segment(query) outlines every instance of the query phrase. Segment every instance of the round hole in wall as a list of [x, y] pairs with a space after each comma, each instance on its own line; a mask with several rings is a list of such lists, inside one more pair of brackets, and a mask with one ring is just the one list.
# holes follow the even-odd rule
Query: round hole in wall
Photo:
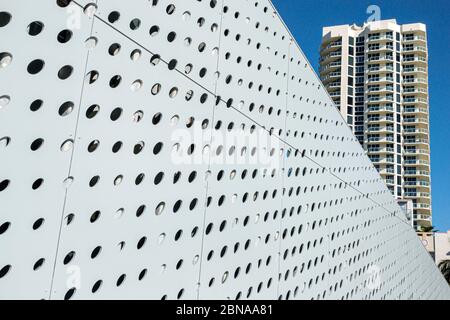
[[132, 51], [130, 55], [130, 59], [133, 61], [136, 61], [140, 59], [138, 58], [140, 58], [142, 54], [141, 50], [137, 49], [136, 49]]
[[6, 222], [0, 225], [0, 235], [4, 234], [9, 228], [11, 224], [10, 222]]
[[88, 72], [85, 77], [85, 81], [89, 84], [92, 84], [98, 80], [99, 76], [99, 75], [98, 71], [94, 70], [91, 70], [93, 71]]
[[112, 152], [115, 153], [119, 152], [121, 150], [123, 143], [120, 141], [119, 141], [115, 143], [112, 148]]
[[63, 261], [64, 265], [66, 265], [70, 263], [73, 259], [75, 255], [75, 252], [73, 251], [69, 251], [71, 252], [67, 253]]
[[10, 23], [11, 17], [12, 17], [10, 13], [3, 11], [1, 12], [0, 13], [0, 27], [3, 27]]
[[117, 11], [112, 11], [108, 16], [108, 20], [110, 23], [114, 23], [118, 21], [120, 17], [120, 13]]
[[151, 90], [151, 92], [153, 95], [157, 95], [161, 90], [161, 84], [157, 83], [158, 84], [154, 84]]
[[130, 23], [130, 29], [132, 30], [136, 30], [140, 27], [141, 23], [142, 22], [138, 19], [137, 18], [133, 19]]
[[39, 99], [38, 99], [34, 101], [33, 101], [30, 106], [30, 110], [34, 112], [38, 111], [42, 106], [43, 105], [43, 101]]
[[155, 25], [151, 27], [149, 31], [150, 36], [154, 37], [155, 36], [158, 34], [160, 29], [159, 26]]
[[120, 52], [121, 46], [120, 44], [116, 43], [113, 44], [109, 47], [108, 52], [111, 56], [115, 56]]
[[167, 14], [171, 15], [172, 14], [175, 12], [175, 5], [171, 4], [167, 6], [166, 10]]
[[91, 259], [95, 259], [101, 252], [102, 248], [101, 246], [96, 246], [98, 247], [95, 247], [91, 253]]
[[71, 30], [66, 29], [59, 32], [57, 37], [57, 41], [61, 43], [67, 43], [71, 39], [73, 34]]
[[158, 113], [154, 115], [152, 121], [153, 125], [157, 125], [161, 120], [162, 118], [162, 114], [160, 113]]
[[64, 300], [70, 300], [72, 298], [76, 291], [76, 288], [72, 288], [68, 290], [64, 296]]
[[10, 53], [6, 52], [1, 52], [0, 55], [0, 69], [3, 68], [4, 68], [10, 65], [13, 59], [12, 55]]
[[140, 273], [138, 277], [139, 282], [140, 281], [143, 280], [147, 273], [147, 269], [143, 269]]
[[34, 222], [32, 227], [34, 231], [35, 230], [36, 230], [40, 228], [43, 224], [45, 220], [42, 218], [40, 218], [38, 219]]
[[95, 48], [98, 42], [98, 39], [95, 37], [89, 37], [89, 38], [85, 40], [85, 47], [89, 50]]
[[100, 288], [103, 282], [102, 280], [97, 280], [99, 281], [96, 281], [92, 288], [92, 293], [96, 293]]
[[7, 106], [10, 102], [11, 100], [10, 96], [6, 95], [2, 95], [1, 97], [0, 95], [0, 109], [2, 109], [2, 108]]
[[58, 72], [58, 78], [62, 80], [65, 80], [70, 77], [73, 71], [73, 67], [69, 65], [68, 65], [61, 67], [61, 68]]
[[68, 115], [73, 111], [74, 107], [74, 103], [70, 101], [66, 101], [68, 102], [63, 103], [60, 107], [58, 111], [58, 114], [63, 117], [67, 116]]
[[135, 184], [137, 185], [141, 184], [145, 177], [145, 174], [142, 173], [138, 175], [135, 180]]
[[89, 119], [91, 119], [95, 117], [100, 110], [100, 106], [96, 105], [91, 105], [86, 111], [86, 117]]
[[41, 187], [44, 181], [44, 179], [40, 178], [36, 180], [35, 180], [32, 185], [32, 189], [35, 190], [36, 190]]
[[110, 119], [113, 121], [117, 121], [120, 117], [122, 114], [122, 109], [120, 108], [116, 108], [111, 112]]
[[114, 76], [110, 79], [110, 80], [109, 84], [111, 88], [116, 88], [120, 85], [122, 78], [120, 75], [116, 75]]
[[45, 261], [45, 259], [44, 258], [40, 258], [40, 259], [36, 261], [33, 267], [33, 270], [36, 271], [42, 267]]
[[93, 213], [92, 214], [90, 218], [90, 222], [93, 223], [97, 221], [100, 217], [101, 216], [101, 212], [98, 210]]
[[36, 59], [34, 60], [28, 64], [27, 69], [28, 73], [32, 74], [33, 75], [39, 73], [43, 68], [45, 64], [46, 63], [42, 60], [40, 59]]
[[58, 6], [63, 7], [67, 7], [71, 2], [71, 0], [58, 0], [56, 1]]
[[31, 145], [30, 147], [32, 151], [36, 151], [37, 150], [43, 145], [44, 141], [42, 138], [37, 138], [39, 139], [34, 140]]
[[126, 276], [125, 274], [122, 274], [118, 279], [116, 283], [117, 288], [118, 287], [122, 285], [125, 280]]
[[133, 153], [136, 155], [140, 153], [141, 153], [144, 148], [145, 144], [142, 140], [141, 142], [137, 143], [134, 147], [133, 149]]
[[41, 33], [44, 27], [44, 25], [42, 22], [38, 21], [34, 21], [28, 25], [27, 30], [28, 34], [32, 36], [35, 36]]
[[61, 148], [60, 148], [62, 152], [66, 152], [72, 150], [73, 146], [73, 142], [74, 143], [72, 139], [68, 139], [61, 144]]
[[165, 204], [166, 203], [163, 202], [159, 203], [155, 210], [155, 214], [157, 215], [161, 215], [164, 210], [165, 206]]
[[100, 143], [100, 141], [99, 140], [95, 140], [91, 142], [88, 146], [88, 152], [92, 153], [93, 152], [99, 147]]
[[11, 265], [7, 265], [3, 266], [0, 270], [0, 279], [4, 277], [8, 274], [11, 269]]

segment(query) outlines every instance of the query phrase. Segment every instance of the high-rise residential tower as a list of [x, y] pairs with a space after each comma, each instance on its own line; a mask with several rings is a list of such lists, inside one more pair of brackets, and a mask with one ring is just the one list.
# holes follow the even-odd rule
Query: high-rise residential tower
[[383, 178], [396, 199], [413, 200], [413, 222], [415, 227], [431, 226], [431, 206], [429, 120], [428, 73], [427, 31], [425, 25], [420, 23], [399, 25], [394, 19], [366, 23], [362, 26], [352, 25], [343, 25], [324, 28], [320, 55], [320, 76], [330, 95]]

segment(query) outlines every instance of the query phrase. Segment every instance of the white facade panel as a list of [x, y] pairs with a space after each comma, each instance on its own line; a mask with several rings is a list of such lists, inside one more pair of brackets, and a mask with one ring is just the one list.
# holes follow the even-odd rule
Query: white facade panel
[[[39, 299], [450, 299], [450, 290], [368, 158], [342, 118], [304, 56], [269, 1], [205, 0], [72, 1], [66, 8], [67, 1], [26, 1], [28, 6], [12, 1], [0, 0], [0, 54], [5, 58], [0, 69], [0, 142], [0, 298]], [[30, 75], [26, 65], [37, 58], [46, 62], [41, 70]], [[45, 26], [36, 36], [27, 34], [27, 25], [38, 20]], [[68, 28], [73, 36], [63, 44], [58, 41], [57, 33]], [[33, 152], [30, 145], [39, 137], [45, 142]], [[41, 98], [43, 105], [31, 112], [30, 103]], [[58, 75], [60, 67], [70, 65]]]

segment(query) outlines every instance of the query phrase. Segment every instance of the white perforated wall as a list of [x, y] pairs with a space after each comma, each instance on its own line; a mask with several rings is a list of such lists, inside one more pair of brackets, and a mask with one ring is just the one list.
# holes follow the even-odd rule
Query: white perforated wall
[[0, 298], [55, 299], [418, 299], [450, 298], [450, 290], [376, 171], [336, 109], [304, 55], [268, 0], [76, 0], [0, 0]]

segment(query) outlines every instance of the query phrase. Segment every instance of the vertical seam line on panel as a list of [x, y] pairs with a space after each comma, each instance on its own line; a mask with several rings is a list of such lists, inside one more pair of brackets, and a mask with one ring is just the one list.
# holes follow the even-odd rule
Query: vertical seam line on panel
[[[205, 228], [208, 205], [209, 181], [209, 177], [205, 179], [205, 196], [204, 211], [202, 225], [202, 234], [200, 250], [200, 256], [198, 277], [197, 286], [198, 284], [197, 295], [197, 300], [201, 299], [200, 298], [201, 276], [203, 261], [204, 242], [205, 236]], [[220, 8], [220, 18], [218, 50], [217, 60], [216, 65], [216, 72], [220, 72], [219, 66], [220, 62], [221, 50], [222, 30], [223, 22], [223, 16], [224, 0], [221, 1], [222, 4]], [[212, 107], [211, 131], [210, 142], [210, 150], [212, 145], [213, 139], [214, 129], [215, 113], [217, 98], [217, 91], [219, 79], [218, 76], [216, 80], [215, 79], [214, 94], [215, 100]], [[211, 158], [213, 153], [210, 152], [208, 160], [208, 173], [211, 169]]]
[[[326, 229], [327, 245], [328, 243], [327, 250], [327, 272], [329, 272], [330, 268], [331, 254], [331, 242], [330, 227], [331, 223], [328, 223], [328, 218], [331, 217], [332, 212], [331, 211], [331, 205], [329, 205], [327, 210], [328, 212], [326, 220], [327, 222]], [[325, 292], [327, 292], [330, 285], [331, 273], [327, 273], [326, 274], [326, 279], [327, 277]], [[332, 200], [332, 183], [329, 183], [329, 191], [328, 189], [329, 196], [328, 198]], [[331, 296], [331, 291], [330, 294]]]
[[[87, 52], [83, 74], [82, 83], [79, 101], [78, 106], [78, 110], [75, 128], [74, 137], [74, 144], [71, 155], [67, 177], [70, 177], [73, 161], [75, 150], [75, 148], [79, 124], [80, 115], [82, 106], [82, 100], [84, 92], [85, 82], [84, 78], [87, 70], [90, 52], [89, 49]], [[67, 200], [68, 196], [68, 190], [66, 187], [64, 194], [64, 199], [63, 206], [60, 218], [60, 222], [55, 254], [52, 272], [50, 288], [49, 295], [49, 300], [51, 300], [53, 291], [54, 279], [56, 271], [56, 267], [58, 256], [59, 251], [64, 213], [66, 209]], [[91, 37], [93, 33], [93, 29], [95, 20], [95, 16], [93, 16], [91, 25], [89, 37]], [[79, 4], [74, 1], [74, 3], [82, 8]], [[99, 2], [96, 0], [96, 4]]]
[[[280, 278], [281, 272], [282, 256], [281, 252], [283, 237], [282, 238], [283, 218], [284, 202], [283, 200], [285, 196], [285, 188], [286, 166], [287, 159], [286, 152], [289, 147], [287, 144], [282, 144], [284, 151], [282, 154], [283, 160], [282, 168], [281, 173], [281, 209], [280, 214], [279, 233], [278, 256], [278, 271], [277, 275], [278, 279], [277, 292], [276, 300], [280, 295], [280, 289], [281, 283], [283, 280], [281, 276]], [[287, 121], [288, 115], [289, 95], [290, 70], [291, 48], [292, 40], [291, 36], [288, 47], [287, 64], [287, 73], [285, 99], [284, 125], [284, 134], [288, 133], [287, 132]]]

